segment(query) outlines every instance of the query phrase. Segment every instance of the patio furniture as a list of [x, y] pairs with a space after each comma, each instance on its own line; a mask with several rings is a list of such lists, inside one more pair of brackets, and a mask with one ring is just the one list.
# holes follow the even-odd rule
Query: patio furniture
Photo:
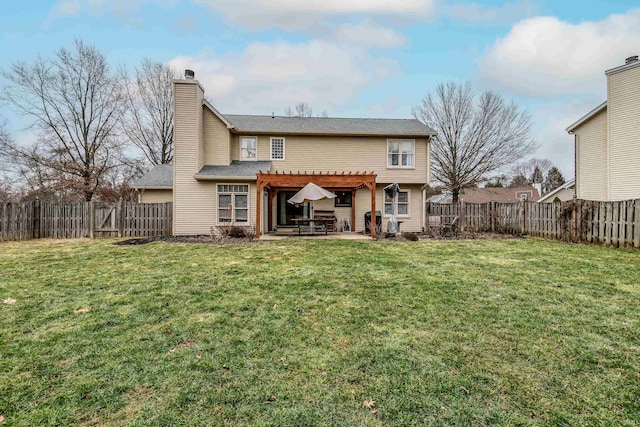
[[328, 232], [333, 232], [335, 231], [337, 219], [333, 210], [314, 210], [314, 220], [323, 220], [325, 225]]
[[428, 231], [432, 237], [436, 237], [441, 232], [442, 226], [442, 220], [441, 216], [428, 216]]
[[444, 237], [456, 237], [458, 234], [458, 225], [459, 217], [457, 216], [456, 215], [450, 223], [444, 223], [441, 228], [441, 235]]
[[294, 222], [298, 230], [298, 235], [302, 235], [303, 226], [306, 230], [310, 230], [310, 234], [316, 234], [316, 231], [324, 232], [325, 235], [327, 235], [327, 231], [326, 220], [322, 219], [310, 218], [293, 218], [290, 220]]

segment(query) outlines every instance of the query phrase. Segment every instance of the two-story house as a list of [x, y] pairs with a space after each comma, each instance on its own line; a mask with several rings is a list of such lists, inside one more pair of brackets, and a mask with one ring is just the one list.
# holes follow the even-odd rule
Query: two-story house
[[575, 189], [577, 198], [590, 200], [613, 201], [640, 198], [640, 118], [640, 62], [637, 55], [626, 59], [625, 64], [606, 71], [607, 83], [607, 100], [581, 118], [566, 129], [575, 139]]
[[204, 97], [204, 87], [189, 72], [186, 79], [174, 81], [174, 164], [157, 166], [135, 184], [141, 202], [173, 201], [173, 231], [175, 235], [191, 235], [208, 234], [212, 226], [230, 225], [255, 226], [258, 235], [293, 225], [293, 219], [310, 214], [308, 204], [292, 205], [286, 201], [307, 183], [312, 182], [336, 194], [335, 199], [314, 202], [314, 209], [333, 212], [339, 224], [348, 223], [352, 231], [365, 231], [365, 212], [382, 211], [383, 227], [392, 211], [391, 199], [382, 191], [386, 185], [397, 182], [400, 186], [397, 211], [404, 231], [422, 231], [424, 223], [425, 187], [429, 182], [429, 142], [435, 131], [414, 119], [311, 118], [220, 114]]

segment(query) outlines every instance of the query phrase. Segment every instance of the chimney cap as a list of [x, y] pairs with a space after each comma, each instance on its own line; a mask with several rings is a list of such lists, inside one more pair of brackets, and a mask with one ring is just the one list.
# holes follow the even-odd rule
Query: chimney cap
[[625, 61], [625, 65], [628, 64], [635, 62], [637, 62], [639, 59], [638, 55], [634, 55], [634, 56], [627, 57]]
[[193, 80], [195, 78], [195, 74], [193, 70], [187, 69], [186, 68], [184, 72], [185, 78], [185, 79], [189, 79]]

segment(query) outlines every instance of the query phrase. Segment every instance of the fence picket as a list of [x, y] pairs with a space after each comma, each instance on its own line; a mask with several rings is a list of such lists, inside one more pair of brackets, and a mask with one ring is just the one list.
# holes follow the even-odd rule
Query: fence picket
[[[524, 234], [551, 239], [579, 242], [597, 243], [617, 247], [631, 247], [640, 248], [640, 199], [617, 202], [600, 202], [577, 200], [572, 204], [526, 202], [514, 203], [504, 203], [490, 202], [478, 204], [465, 202], [456, 204], [442, 204], [427, 202], [425, 210], [428, 216], [440, 216], [443, 222], [450, 222], [455, 216], [459, 217], [460, 229], [469, 232], [491, 232], [511, 234]], [[166, 225], [171, 226], [171, 207], [165, 215], [159, 213], [151, 215], [152, 218], [163, 218]], [[164, 230], [159, 230], [153, 227], [153, 232], [165, 234]]]
[[[0, 203], [0, 241], [21, 240], [27, 240], [35, 238], [84, 238], [92, 235], [91, 226], [93, 222], [90, 217], [93, 211], [96, 216], [95, 225], [98, 229], [103, 223], [105, 230], [95, 235], [108, 237], [117, 235], [113, 228], [118, 226], [117, 218], [118, 204], [100, 204], [100, 209], [92, 210], [90, 202], [67, 203], [41, 202], [31, 202], [10, 203], [6, 202]], [[143, 236], [170, 235], [172, 228], [172, 202], [166, 203], [148, 204], [130, 203], [122, 204], [123, 236]], [[112, 207], [114, 211], [108, 217]]]

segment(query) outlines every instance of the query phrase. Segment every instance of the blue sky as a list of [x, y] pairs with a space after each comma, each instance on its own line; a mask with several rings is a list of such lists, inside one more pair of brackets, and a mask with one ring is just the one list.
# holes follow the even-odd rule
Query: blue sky
[[[31, 61], [39, 55], [50, 56], [59, 48], [71, 46], [75, 37], [91, 43], [104, 53], [113, 66], [134, 67], [145, 57], [195, 71], [213, 105], [225, 113], [282, 114], [286, 107], [305, 100], [318, 112], [325, 110], [332, 116], [365, 117], [410, 117], [412, 108], [441, 81], [471, 81], [477, 90], [491, 89], [523, 106], [533, 116], [534, 136], [541, 146], [535, 156], [550, 158], [568, 176], [573, 176], [573, 143], [563, 129], [606, 98], [605, 70], [621, 64], [627, 56], [640, 53], [640, 9], [634, 9], [636, 1], [548, 1], [538, 0], [446, 2], [442, 0], [78, 0], [28, 1], [5, 3], [0, 18], [0, 67], [4, 68], [18, 60]], [[17, 138], [28, 142], [30, 135], [20, 131], [21, 120], [5, 107], [0, 112]]]

